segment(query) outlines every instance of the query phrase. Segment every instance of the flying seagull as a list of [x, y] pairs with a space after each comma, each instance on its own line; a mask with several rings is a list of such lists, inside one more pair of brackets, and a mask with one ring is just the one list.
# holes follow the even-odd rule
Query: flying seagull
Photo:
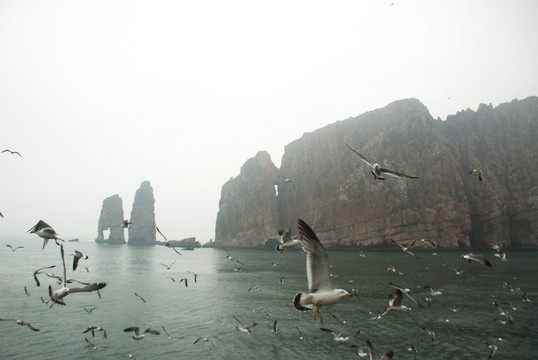
[[21, 326], [26, 326], [32, 330], [35, 331], [39, 331], [41, 330], [34, 327], [29, 323], [21, 320], [15, 319], [6, 319], [0, 318], [0, 321], [12, 321]]
[[167, 265], [163, 263], [159, 263], [162, 265], [165, 267], [166, 267], [167, 271], [168, 269], [169, 271], [172, 266], [176, 261], [174, 261], [169, 265]]
[[278, 177], [283, 178], [285, 183], [288, 183], [292, 185], [294, 189], [296, 189], [295, 185], [292, 180], [284, 176], [280, 176]]
[[15, 252], [17, 249], [24, 248], [24, 246], [20, 246], [14, 247], [12, 245], [8, 244], [5, 246], [10, 248], [12, 252]]
[[30, 293], [28, 291], [26, 286], [24, 286], [24, 290], [27, 296], [30, 296]]
[[69, 255], [74, 256], [73, 263], [73, 271], [75, 271], [77, 269], [79, 261], [82, 258], [87, 259], [89, 258], [88, 255], [85, 255], [81, 252], [77, 250], [75, 250], [75, 254], [71, 254]]
[[433, 248], [437, 248], [436, 244], [431, 240], [430, 239], [426, 239], [422, 238], [423, 239], [418, 239], [413, 241], [410, 246], [410, 247], [414, 247], [416, 243], [422, 243], [426, 242], [430, 244]]
[[50, 269], [56, 267], [56, 265], [50, 265], [52, 266], [44, 267], [40, 268], [34, 271], [33, 276], [36, 282], [36, 284], [39, 288], [40, 284], [39, 279], [38, 280], [37, 275], [41, 273], [41, 270], [48, 269]]
[[190, 271], [187, 272], [193, 274], [194, 278], [194, 282], [197, 283], [197, 280], [198, 274]]
[[51, 309], [54, 304], [66, 305], [63, 298], [72, 293], [81, 292], [90, 292], [99, 290], [105, 287], [108, 284], [103, 282], [99, 283], [93, 283], [88, 285], [84, 287], [76, 288], [66, 288], [66, 281], [67, 278], [66, 273], [66, 269], [63, 245], [60, 245], [63, 267], [63, 276], [62, 287], [57, 290], [53, 290], [51, 285], [48, 287], [50, 299], [46, 301], [47, 305], [52, 299]]
[[138, 297], [145, 303], [146, 301], [146, 299], [137, 293], [135, 292], [134, 294]]
[[86, 313], [91, 314], [94, 309], [95, 311], [96, 307], [94, 307], [90, 309], [89, 309], [85, 307], [84, 306], [84, 311], [85, 309]]
[[482, 174], [481, 170], [474, 169], [469, 172], [469, 175], [472, 175], [473, 173], [477, 173], [477, 174], [479, 181], [483, 181]]
[[421, 308], [423, 308], [423, 305], [411, 295], [411, 291], [409, 288], [405, 288], [398, 285], [392, 282], [389, 282], [390, 285], [395, 288], [399, 290], [404, 294], [410, 298], [415, 304]]
[[182, 255], [171, 243], [167, 238], [160, 230], [156, 225], [156, 229], [159, 233], [165, 240], [165, 246], [168, 247], [172, 248], [177, 254]]
[[506, 254], [498, 245], [494, 244], [490, 246], [498, 253], [493, 254], [495, 255], [494, 256], [499, 258], [502, 262], [505, 262], [507, 260], [506, 255]]
[[475, 261], [479, 262], [484, 265], [489, 267], [493, 266], [491, 264], [483, 255], [479, 254], [468, 253], [468, 254], [460, 256], [469, 263], [474, 260]]
[[330, 332], [333, 336], [335, 341], [339, 343], [344, 343], [348, 341], [353, 337], [359, 334], [361, 330], [358, 330], [350, 335], [347, 331], [343, 331], [337, 334], [332, 330], [327, 328], [321, 328], [319, 329], [323, 331]]
[[[306, 270], [310, 294], [304, 294], [300, 292], [295, 296], [293, 301], [295, 308], [302, 311], [307, 310], [313, 310], [315, 321], [319, 313], [320, 321], [323, 325], [323, 315], [319, 312], [319, 308], [324, 305], [330, 305], [338, 303], [344, 297], [353, 295], [344, 289], [334, 289], [330, 276], [328, 256], [322, 244], [314, 232], [305, 221], [298, 219], [298, 231], [302, 244], [302, 248], [306, 255]], [[312, 304], [312, 308], [307, 306]]]
[[381, 316], [382, 317], [388, 314], [389, 312], [394, 311], [405, 311], [407, 312], [411, 310], [411, 308], [401, 304], [403, 298], [403, 294], [401, 290], [397, 288], [394, 295], [391, 294], [389, 297], [389, 306]]
[[63, 241], [65, 240], [59, 238], [57, 233], [56, 232], [52, 227], [42, 220], [38, 220], [40, 221], [30, 229], [27, 231], [30, 233], [34, 233], [43, 238], [44, 239], [43, 248], [47, 245], [48, 240], [53, 239], [54, 239], [57, 245], [61, 245], [57, 242], [60, 241], [58, 240]]
[[247, 334], [251, 334], [251, 328], [257, 325], [256, 321], [252, 324], [247, 326], [244, 326], [240, 320], [236, 317], [232, 315], [232, 316], [240, 325], [241, 326], [236, 326], [236, 329], [241, 332]]
[[282, 229], [278, 232], [280, 236], [280, 242], [281, 243], [276, 246], [275, 250], [281, 253], [283, 252], [287, 249], [295, 247], [301, 245], [301, 241], [294, 236], [292, 239], [291, 234], [291, 230], [288, 228], [284, 229]]
[[2, 153], [7, 152], [9, 152], [11, 155], [16, 154], [20, 156], [21, 157], [23, 156], [17, 151], [12, 151], [8, 149], [6, 149], [2, 151]]
[[181, 336], [171, 336], [165, 328], [166, 327], [162, 326], [163, 331], [165, 332], [168, 337], [168, 340], [170, 340], [174, 338], [181, 339], [185, 337]]
[[133, 326], [135, 327], [129, 327], [124, 329], [124, 332], [135, 332], [135, 335], [131, 337], [136, 340], [140, 340], [144, 338], [146, 333], [149, 333], [155, 335], [160, 335], [159, 331], [152, 328], [147, 328], [141, 335], [140, 330], [141, 329], [137, 326]]
[[103, 332], [104, 337], [107, 338], [107, 334], [106, 330], [98, 326], [88, 326], [86, 330], [83, 333], [91, 332], [92, 336], [95, 336], [95, 331], [99, 331]]
[[370, 340], [366, 340], [366, 343], [368, 348], [368, 352], [370, 356], [370, 360], [388, 360], [392, 359], [393, 355], [393, 351], [391, 351], [385, 354], [384, 354], [380, 359], [378, 354], [376, 351], [373, 347], [372, 342], [371, 344]]
[[121, 226], [124, 228], [129, 228], [133, 223], [128, 220], [123, 220], [123, 222]]
[[222, 246], [221, 246], [226, 252], [227, 253], [226, 258], [231, 261], [234, 261], [242, 265], [244, 265], [244, 263], [239, 260], [238, 259], [231, 256], [227, 249]]
[[413, 179], [417, 179], [419, 177], [415, 176], [407, 175], [403, 173], [383, 168], [377, 163], [373, 164], [367, 160], [364, 156], [357, 151], [351, 147], [349, 145], [345, 144], [349, 149], [359, 156], [361, 160], [363, 160], [366, 164], [370, 166], [372, 174], [376, 180], [385, 180], [384, 174], [396, 177], [404, 177]]
[[407, 253], [412, 256], [415, 256], [415, 254], [409, 250], [410, 249], [406, 246], [404, 246], [401, 244], [392, 239], [390, 239], [392, 242], [399, 246], [401, 250], [405, 253]]

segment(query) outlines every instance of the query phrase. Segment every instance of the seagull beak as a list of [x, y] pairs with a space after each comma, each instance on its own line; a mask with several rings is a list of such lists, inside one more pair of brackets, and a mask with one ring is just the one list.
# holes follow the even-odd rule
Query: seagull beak
[[348, 292], [349, 293], [344, 294], [349, 297], [353, 296], [353, 294]]

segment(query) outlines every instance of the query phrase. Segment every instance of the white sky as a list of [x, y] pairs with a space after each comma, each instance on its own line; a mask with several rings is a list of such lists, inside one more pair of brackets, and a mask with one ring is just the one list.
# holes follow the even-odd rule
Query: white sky
[[25, 232], [41, 218], [53, 226], [63, 238], [80, 237], [82, 241], [94, 241], [103, 198], [118, 193], [123, 200], [125, 218], [129, 218], [135, 192], [143, 180], [151, 181], [156, 201], [156, 222], [169, 239], [195, 236], [203, 243], [213, 238], [221, 187], [229, 178], [237, 176], [241, 165], [260, 150], [267, 150], [278, 167], [286, 144], [318, 128], [383, 106], [398, 99], [416, 97], [426, 105], [435, 119], [467, 108], [476, 109], [480, 103], [497, 104], [538, 94], [538, 1], [409, 1], [405, 0], [383, 1], [168, 1], [106, 0], [76, 1], [0, 0], [0, 149], [19, 150], [24, 158], [0, 154], [0, 210], [6, 217], [0, 220], [0, 235], [21, 235], [21, 240], [36, 237]]

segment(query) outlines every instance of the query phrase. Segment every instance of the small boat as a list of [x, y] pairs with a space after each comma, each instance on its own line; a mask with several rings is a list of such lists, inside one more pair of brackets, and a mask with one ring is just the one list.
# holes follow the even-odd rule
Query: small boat
[[68, 242], [79, 242], [79, 238], [76, 238], [68, 240]]

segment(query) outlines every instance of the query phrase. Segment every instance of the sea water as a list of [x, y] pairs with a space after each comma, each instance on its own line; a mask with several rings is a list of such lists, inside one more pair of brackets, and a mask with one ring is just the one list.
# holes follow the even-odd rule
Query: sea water
[[[23, 319], [41, 330], [36, 332], [10, 321], [0, 321], [0, 359], [125, 359], [129, 356], [138, 359], [323, 359], [356, 358], [359, 347], [366, 351], [366, 339], [370, 340], [380, 355], [393, 350], [395, 359], [414, 359], [408, 348], [411, 343], [418, 349], [417, 359], [480, 359], [489, 356], [488, 343], [497, 346], [496, 359], [534, 359], [538, 350], [538, 289], [536, 252], [508, 252], [506, 262], [502, 262], [490, 251], [482, 252], [494, 266], [490, 268], [475, 262], [468, 264], [460, 256], [466, 252], [441, 252], [435, 257], [430, 250], [416, 253], [416, 258], [402, 252], [364, 252], [364, 258], [357, 251], [328, 251], [333, 283], [337, 288], [356, 289], [359, 297], [344, 298], [339, 304], [320, 308], [325, 322], [314, 320], [312, 311], [299, 312], [291, 302], [297, 292], [308, 291], [304, 252], [288, 251], [281, 254], [270, 250], [228, 249], [229, 253], [244, 264], [228, 259], [225, 249], [211, 248], [175, 253], [172, 249], [160, 246], [149, 247], [98, 244], [91, 242], [65, 242], [67, 277], [86, 282], [107, 282], [100, 299], [96, 292], [71, 294], [64, 298], [66, 305], [47, 306], [49, 283], [55, 290], [60, 286], [55, 279], [40, 273], [41, 286], [37, 287], [33, 277], [34, 270], [51, 264], [57, 267], [43, 271], [61, 276], [63, 272], [59, 247], [51, 241], [43, 251], [42, 240], [0, 239], [0, 251], [2, 279], [0, 283], [0, 318]], [[411, 308], [411, 312], [392, 312], [380, 319], [375, 318], [388, 307], [388, 295], [395, 292], [390, 282], [409, 288], [425, 308], [419, 308], [405, 295], [402, 304]], [[122, 329], [133, 326], [158, 329], [162, 335], [146, 334], [145, 338], [138, 341]], [[321, 331], [322, 326], [335, 332], [361, 332], [345, 343], [337, 343], [330, 332]], [[75, 248], [90, 256], [87, 260], [81, 259], [76, 271], [71, 270]], [[84, 333], [88, 326], [99, 326], [107, 331], [107, 339], [102, 332]], [[241, 325], [246, 326], [256, 323], [249, 334], [239, 332], [236, 327]], [[500, 314], [501, 309], [512, 315], [513, 324]], [[25, 247], [12, 253], [7, 243]], [[431, 297], [429, 286], [443, 294]], [[430, 338], [425, 329], [435, 332], [435, 341]], [[87, 344], [85, 338], [95, 343], [97, 350]], [[524, 292], [533, 302], [522, 301]], [[163, 329], [163, 325], [173, 338], [169, 340]], [[397, 272], [386, 270], [391, 264]], [[278, 332], [272, 331], [276, 319]], [[454, 270], [465, 270], [460, 276]], [[429, 307], [426, 297], [433, 299]], [[89, 315], [85, 309], [94, 309]], [[173, 263], [169, 270], [164, 266]], [[145, 303], [135, 293], [145, 298]]]

